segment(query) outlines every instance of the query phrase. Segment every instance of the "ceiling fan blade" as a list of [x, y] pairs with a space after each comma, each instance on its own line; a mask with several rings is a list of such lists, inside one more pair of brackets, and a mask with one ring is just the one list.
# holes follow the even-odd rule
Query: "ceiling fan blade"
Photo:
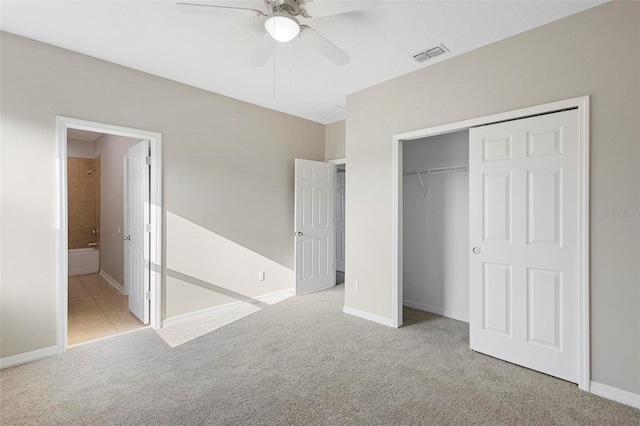
[[214, 5], [195, 3], [183, 3], [176, 3], [176, 6], [179, 11], [186, 13], [203, 14], [227, 16], [258, 17], [256, 16], [268, 16], [260, 10], [251, 8], [237, 7], [221, 5]]
[[338, 66], [345, 66], [352, 58], [343, 51], [313, 29], [305, 25], [302, 25], [300, 37], [304, 38], [321, 54]]
[[307, 0], [304, 4], [304, 8], [307, 14], [312, 18], [317, 18], [334, 15], [343, 14], [371, 8], [378, 6], [381, 2], [379, 1], [342, 1], [338, 2], [338, 1]]
[[273, 53], [275, 41], [266, 31], [252, 58], [250, 62], [251, 66], [264, 66], [269, 58]]

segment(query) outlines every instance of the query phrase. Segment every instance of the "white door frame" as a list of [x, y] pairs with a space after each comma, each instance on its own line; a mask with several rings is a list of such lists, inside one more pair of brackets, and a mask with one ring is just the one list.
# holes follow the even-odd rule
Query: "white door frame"
[[67, 184], [67, 129], [74, 129], [114, 135], [139, 139], [146, 139], [150, 140], [151, 156], [150, 185], [150, 214], [151, 230], [150, 253], [144, 253], [149, 256], [151, 265], [150, 278], [151, 299], [150, 314], [151, 328], [161, 328], [161, 310], [162, 302], [161, 298], [162, 238], [162, 176], [161, 137], [160, 133], [82, 120], [57, 115], [56, 122], [57, 170], [57, 199], [58, 209], [57, 227], [58, 231], [57, 246], [57, 292], [58, 296], [57, 339], [58, 353], [63, 353], [67, 351], [68, 301], [68, 203]]
[[403, 278], [402, 274], [403, 256], [402, 190], [403, 178], [402, 149], [404, 141], [419, 139], [468, 129], [474, 127], [575, 108], [579, 110], [579, 155], [580, 189], [579, 198], [580, 220], [579, 228], [580, 238], [579, 244], [580, 272], [580, 299], [579, 303], [580, 311], [580, 341], [579, 345], [580, 361], [579, 388], [585, 391], [590, 390], [590, 359], [589, 262], [589, 111], [590, 105], [589, 96], [575, 98], [481, 117], [397, 134], [393, 136], [392, 145], [392, 197], [393, 201], [392, 224], [392, 295], [392, 327], [400, 327], [403, 322], [402, 314], [403, 298]]
[[[339, 158], [326, 161], [337, 166], [340, 165], [344, 165], [346, 168], [347, 163], [345, 157], [341, 158]], [[345, 215], [346, 213], [346, 203], [345, 204]], [[337, 238], [335, 243], [337, 247]], [[346, 269], [344, 272], [345, 276], [346, 274]], [[337, 185], [336, 187], [336, 192], [337, 190]], [[337, 250], [336, 248], [336, 252], [337, 254]], [[345, 278], [345, 282], [346, 284], [346, 280]], [[346, 286], [345, 284], [345, 288], [346, 290]], [[345, 200], [346, 201], [346, 197]]]

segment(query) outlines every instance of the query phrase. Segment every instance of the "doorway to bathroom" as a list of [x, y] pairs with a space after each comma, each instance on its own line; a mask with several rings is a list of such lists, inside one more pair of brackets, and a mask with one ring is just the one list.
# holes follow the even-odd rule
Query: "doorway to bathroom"
[[59, 294], [58, 345], [62, 353], [69, 346], [142, 328], [150, 323], [153, 328], [158, 328], [160, 324], [161, 183], [161, 136], [154, 132], [58, 117], [58, 193], [59, 205], [58, 286]]
[[127, 230], [124, 225], [124, 211], [131, 209], [124, 197], [124, 184], [126, 155], [133, 147], [141, 143], [140, 139], [74, 129], [67, 129], [68, 255], [68, 314], [67, 333], [68, 345], [73, 345], [145, 327], [144, 318], [138, 318], [129, 309], [130, 293], [125, 286], [125, 252]]

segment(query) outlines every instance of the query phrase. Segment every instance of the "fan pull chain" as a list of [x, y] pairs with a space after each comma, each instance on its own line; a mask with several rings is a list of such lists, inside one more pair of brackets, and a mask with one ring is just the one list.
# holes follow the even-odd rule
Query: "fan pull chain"
[[288, 46], [289, 66], [288, 83], [288, 87], [289, 97], [288, 101], [289, 122], [291, 122], [291, 114], [292, 108], [291, 110], [292, 102], [291, 82], [292, 76], [292, 52], [291, 43], [289, 43]]

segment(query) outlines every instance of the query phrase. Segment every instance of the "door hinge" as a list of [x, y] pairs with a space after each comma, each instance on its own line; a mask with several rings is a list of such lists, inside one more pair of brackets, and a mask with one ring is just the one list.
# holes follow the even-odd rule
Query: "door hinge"
[[152, 224], [149, 223], [145, 224], [145, 232], [151, 232], [151, 225]]
[[151, 165], [151, 157], [149, 156], [148, 155], [145, 159], [146, 165]]
[[149, 291], [145, 291], [145, 300], [150, 300], [151, 298], [151, 292]]

